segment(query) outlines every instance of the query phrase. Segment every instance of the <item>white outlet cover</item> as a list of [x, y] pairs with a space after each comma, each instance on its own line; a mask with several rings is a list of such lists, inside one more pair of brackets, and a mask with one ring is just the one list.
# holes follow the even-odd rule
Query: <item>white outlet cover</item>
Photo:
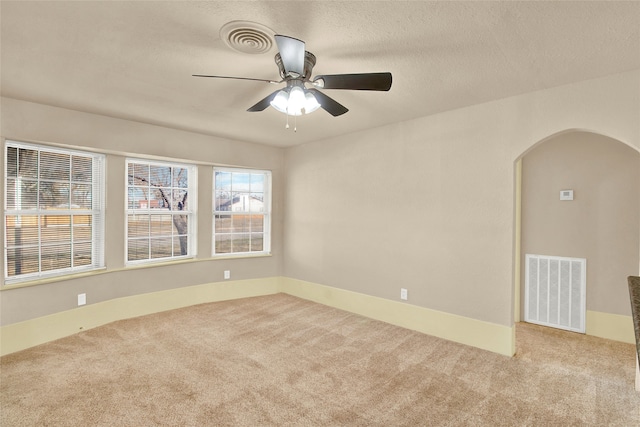
[[224, 273], [224, 279], [230, 279], [230, 270], [225, 270]]
[[78, 294], [78, 298], [77, 296], [78, 302], [78, 306], [81, 306], [86, 304], [86, 293], [81, 293], [83, 294]]
[[560, 200], [565, 201], [571, 201], [574, 199], [573, 190], [561, 190], [560, 193]]
[[401, 288], [401, 294], [400, 298], [403, 300], [407, 300], [408, 298], [408, 294], [407, 289]]

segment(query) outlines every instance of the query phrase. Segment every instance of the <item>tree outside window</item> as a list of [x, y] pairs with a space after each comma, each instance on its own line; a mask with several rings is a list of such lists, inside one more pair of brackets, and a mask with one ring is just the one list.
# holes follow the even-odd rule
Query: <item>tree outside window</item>
[[133, 160], [127, 162], [127, 180], [128, 184], [127, 203], [127, 262], [140, 261], [193, 256], [193, 232], [194, 214], [191, 207], [193, 194], [192, 188], [195, 174], [195, 167], [186, 165], [155, 163]]

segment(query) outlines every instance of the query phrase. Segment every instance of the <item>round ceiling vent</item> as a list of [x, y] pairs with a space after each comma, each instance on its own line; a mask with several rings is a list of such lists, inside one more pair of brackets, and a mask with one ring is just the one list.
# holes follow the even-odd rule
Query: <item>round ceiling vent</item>
[[223, 26], [220, 31], [220, 36], [227, 46], [236, 51], [249, 54], [261, 54], [270, 51], [274, 43], [274, 38], [275, 32], [266, 26], [254, 22], [246, 21], [231, 21]]

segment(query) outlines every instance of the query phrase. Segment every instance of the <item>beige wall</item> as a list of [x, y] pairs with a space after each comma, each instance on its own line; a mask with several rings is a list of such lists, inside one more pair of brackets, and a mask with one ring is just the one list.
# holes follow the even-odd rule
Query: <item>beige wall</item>
[[532, 93], [291, 148], [286, 151], [285, 234], [284, 276], [398, 301], [401, 287], [408, 288], [410, 304], [502, 325], [512, 325], [514, 308], [515, 186], [514, 172], [516, 160], [539, 141], [568, 130], [587, 128], [615, 138], [640, 150], [640, 72], [635, 71]]
[[[86, 292], [89, 303], [222, 280], [222, 270], [231, 269], [233, 280], [281, 276], [389, 300], [398, 300], [401, 286], [409, 290], [409, 304], [500, 325], [513, 325], [514, 287], [515, 161], [539, 141], [570, 129], [594, 130], [640, 150], [640, 70], [456, 110], [283, 150], [3, 98], [0, 135], [6, 138], [91, 148], [108, 153], [107, 273], [0, 291], [0, 322], [4, 325], [76, 308], [76, 293]], [[205, 163], [199, 169], [199, 261], [138, 269], [124, 268], [124, 156], [128, 154], [167, 157]], [[274, 170], [273, 258], [210, 260], [211, 228], [209, 209], [211, 184], [209, 162]]]
[[[107, 153], [107, 200], [105, 261], [107, 270], [70, 279], [48, 281], [40, 285], [24, 287], [4, 286], [0, 294], [0, 325], [5, 325], [68, 310], [77, 307], [77, 293], [86, 293], [88, 304], [146, 293], [202, 284], [223, 281], [223, 270], [231, 270], [232, 280], [238, 280], [280, 276], [282, 255], [283, 154], [281, 149], [240, 142], [42, 105], [2, 97], [2, 110], [0, 135], [7, 139], [65, 145]], [[142, 268], [126, 268], [124, 259], [125, 237], [125, 161], [127, 155], [159, 159], [170, 158], [198, 164], [198, 244], [197, 259], [189, 262]], [[273, 256], [247, 259], [211, 259], [212, 229], [212, 164], [219, 164], [268, 169], [273, 171]]]
[[[537, 146], [524, 156], [522, 168], [522, 266], [526, 253], [581, 258], [587, 258], [587, 310], [624, 315], [631, 315], [626, 277], [637, 273], [640, 254], [640, 153], [630, 147], [610, 138], [591, 133], [573, 132], [557, 136]], [[574, 189], [574, 201], [559, 201], [559, 191], [566, 189]], [[522, 295], [524, 295], [524, 270], [522, 276]]]

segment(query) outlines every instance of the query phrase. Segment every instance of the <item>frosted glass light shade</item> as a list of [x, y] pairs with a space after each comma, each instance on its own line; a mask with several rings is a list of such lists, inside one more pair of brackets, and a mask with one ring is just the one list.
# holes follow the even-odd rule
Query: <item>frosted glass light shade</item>
[[289, 95], [286, 90], [280, 90], [276, 95], [270, 103], [272, 107], [281, 112], [286, 114], [288, 105]]
[[288, 113], [291, 115], [297, 116], [302, 114], [302, 110], [305, 106], [305, 102], [306, 100], [304, 90], [298, 86], [293, 86], [289, 94]]
[[269, 104], [278, 111], [288, 115], [297, 116], [304, 114], [309, 114], [321, 107], [314, 95], [310, 92], [299, 86], [295, 86], [290, 88], [286, 88], [278, 92], [274, 98]]
[[306, 92], [305, 97], [305, 104], [304, 111], [305, 109], [305, 114], [309, 114], [313, 112], [319, 108], [320, 106], [315, 97], [311, 92]]

